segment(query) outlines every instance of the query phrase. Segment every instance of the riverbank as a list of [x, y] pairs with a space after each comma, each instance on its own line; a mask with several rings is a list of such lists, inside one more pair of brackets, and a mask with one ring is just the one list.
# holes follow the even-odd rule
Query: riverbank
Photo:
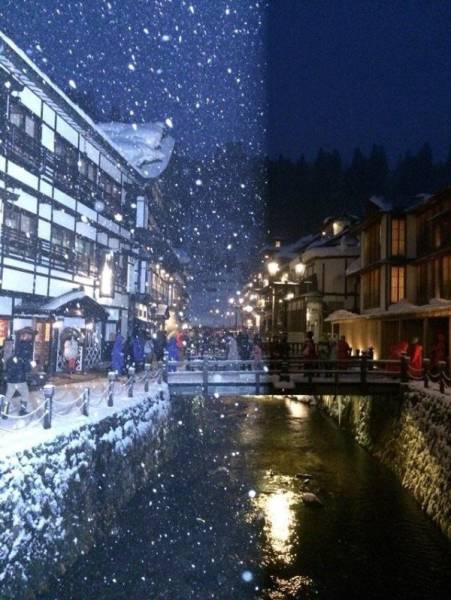
[[325, 396], [317, 399], [320, 406], [355, 437], [356, 441], [395, 473], [404, 488], [410, 491], [421, 507], [450, 540], [451, 538], [451, 398], [437, 392], [413, 387], [402, 398], [372, 397], [359, 397], [347, 396], [343, 397]]
[[[21, 447], [8, 450], [4, 447], [0, 457], [0, 478], [2, 485], [0, 496], [0, 598], [18, 600], [28, 598], [44, 587], [50, 577], [63, 573], [81, 556], [87, 553], [108, 530], [120, 511], [157, 470], [161, 462], [169, 456], [171, 449], [168, 439], [170, 405], [167, 385], [154, 383], [148, 393], [138, 392], [133, 399], [124, 398], [116, 407], [91, 412], [90, 416], [66, 420], [60, 429], [44, 430], [40, 427], [25, 446], [22, 439]], [[30, 432], [24, 430], [24, 436], [30, 436]]]

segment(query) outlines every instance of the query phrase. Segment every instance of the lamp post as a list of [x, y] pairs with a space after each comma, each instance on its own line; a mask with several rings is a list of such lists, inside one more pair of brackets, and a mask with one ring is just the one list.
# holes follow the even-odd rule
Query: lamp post
[[271, 340], [273, 340], [275, 332], [275, 313], [276, 299], [274, 278], [277, 274], [279, 270], [279, 266], [278, 261], [272, 260], [267, 263], [267, 269], [269, 277], [269, 283], [271, 287], [272, 297], [271, 320]]

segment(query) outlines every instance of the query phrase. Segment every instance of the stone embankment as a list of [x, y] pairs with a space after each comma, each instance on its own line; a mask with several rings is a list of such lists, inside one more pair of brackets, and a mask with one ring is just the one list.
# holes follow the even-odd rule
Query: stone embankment
[[19, 600], [33, 597], [36, 592], [44, 588], [49, 578], [63, 572], [108, 532], [118, 512], [157, 471], [161, 463], [171, 453], [169, 420], [170, 406], [167, 385], [151, 385], [151, 390], [132, 401], [125, 407], [97, 420], [92, 418], [63, 435], [58, 435], [43, 442], [32, 443], [24, 450], [3, 453], [0, 458], [0, 600]]
[[349, 430], [358, 442], [396, 474], [403, 486], [411, 492], [422, 508], [440, 528], [447, 537], [451, 540], [451, 396], [412, 387], [400, 398], [376, 397], [341, 397], [325, 396], [317, 399], [318, 403], [344, 428]]

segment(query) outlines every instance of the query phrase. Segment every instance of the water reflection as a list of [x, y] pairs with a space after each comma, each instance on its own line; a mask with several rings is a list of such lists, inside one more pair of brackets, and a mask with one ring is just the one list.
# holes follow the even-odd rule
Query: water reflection
[[295, 418], [304, 419], [309, 416], [309, 407], [307, 403], [298, 400], [294, 400], [288, 397], [284, 398], [285, 405], [289, 412], [291, 416]]
[[293, 506], [296, 501], [296, 494], [290, 491], [279, 490], [273, 493], [265, 494], [259, 497], [258, 502], [259, 508], [263, 511], [265, 519], [265, 529], [268, 540], [277, 558], [282, 560], [287, 563], [290, 561], [295, 540], [294, 532], [295, 522], [295, 512]]

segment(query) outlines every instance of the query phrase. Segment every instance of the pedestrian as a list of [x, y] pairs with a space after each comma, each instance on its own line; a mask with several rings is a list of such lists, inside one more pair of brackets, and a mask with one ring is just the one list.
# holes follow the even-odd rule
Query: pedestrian
[[330, 367], [329, 359], [330, 361], [330, 347], [329, 342], [326, 336], [322, 335], [318, 343], [318, 357], [320, 361], [320, 367], [324, 370], [326, 376], [328, 371]]
[[338, 365], [340, 369], [347, 369], [349, 360], [351, 356], [352, 350], [346, 340], [346, 338], [343, 334], [337, 342], [337, 360], [339, 361], [339, 365]]
[[144, 354], [144, 359], [145, 363], [150, 364], [152, 363], [152, 360], [154, 352], [154, 345], [152, 339], [153, 338], [149, 338], [145, 341], [143, 350]]
[[178, 350], [180, 360], [184, 360], [185, 356], [185, 346], [186, 344], [185, 337], [182, 331], [178, 331], [176, 335], [176, 342]]
[[[230, 361], [238, 361], [239, 359], [239, 353], [237, 341], [233, 335], [232, 333], [228, 338], [227, 349], [227, 360]], [[231, 369], [235, 368], [235, 365], [230, 365]]]
[[414, 377], [418, 377], [422, 375], [423, 351], [423, 347], [420, 343], [418, 337], [414, 337], [411, 344], [409, 348], [409, 361], [410, 369]]
[[63, 355], [66, 362], [66, 369], [69, 374], [74, 374], [76, 370], [79, 350], [79, 345], [77, 340], [74, 335], [73, 335], [64, 342]]
[[254, 342], [251, 354], [251, 358], [253, 362], [253, 366], [254, 370], [261, 370], [263, 366], [262, 361], [263, 356], [262, 349], [257, 340], [256, 342]]
[[[179, 358], [179, 354], [175, 335], [170, 337], [167, 343], [168, 361], [173, 362], [178, 362]], [[169, 371], [173, 372], [177, 370], [177, 365], [169, 365]]]
[[306, 339], [304, 342], [302, 349], [302, 357], [308, 360], [312, 360], [317, 358], [317, 354], [312, 331], [308, 331], [306, 335]]
[[400, 374], [400, 363], [402, 356], [407, 354], [409, 349], [409, 344], [405, 339], [397, 343], [392, 344], [389, 350], [389, 360], [396, 362], [387, 363], [386, 370], [392, 372]]
[[[30, 397], [27, 381], [27, 377], [31, 370], [31, 363], [18, 352], [9, 357], [6, 363], [5, 370], [7, 386], [5, 397], [6, 412], [11, 413], [16, 407], [18, 414], [23, 415], [27, 414], [27, 410]], [[20, 400], [16, 400], [16, 391], [20, 396]], [[36, 407], [34, 401], [32, 401], [32, 410]]]
[[6, 361], [14, 354], [14, 340], [12, 336], [10, 336], [5, 340], [3, 348], [3, 359], [5, 365]]
[[138, 335], [135, 335], [132, 342], [132, 349], [133, 361], [137, 369], [142, 367], [144, 360], [144, 347], [143, 343], [141, 339]]
[[430, 362], [431, 369], [437, 369], [440, 362], [446, 362], [447, 358], [446, 345], [446, 339], [444, 333], [438, 333], [436, 343], [433, 345], [431, 353], [431, 364]]
[[119, 376], [123, 374], [125, 365], [124, 342], [122, 335], [118, 333], [115, 339], [112, 351], [112, 357], [111, 366], [112, 370], [117, 372]]

